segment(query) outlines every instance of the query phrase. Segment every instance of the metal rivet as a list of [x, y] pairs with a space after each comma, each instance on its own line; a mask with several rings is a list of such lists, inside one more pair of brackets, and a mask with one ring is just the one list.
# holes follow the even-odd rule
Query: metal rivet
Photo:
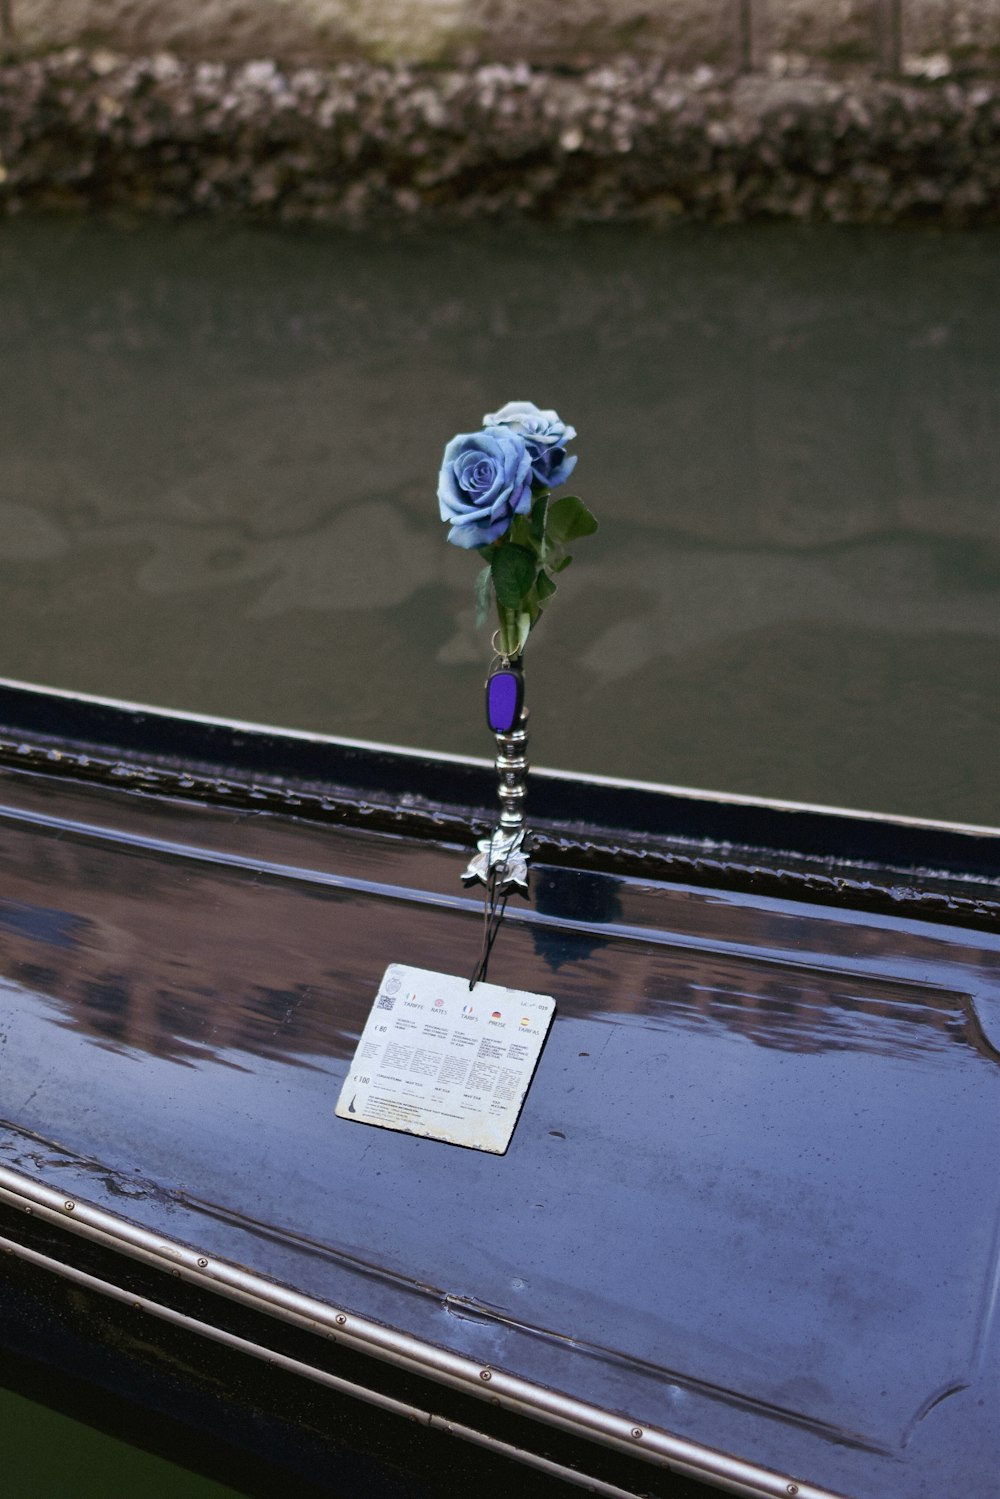
[[208, 1264], [207, 1258], [202, 1257], [197, 1259], [197, 1263], [198, 1267], [202, 1268], [206, 1268]]
[[794, 1483], [787, 1484], [787, 1493], [792, 1496], [798, 1495], [799, 1491], [798, 1485]]
[[342, 1314], [338, 1314], [335, 1319], [338, 1325], [342, 1326], [346, 1324], [347, 1320], [346, 1315]]
[[74, 1202], [70, 1200], [64, 1201], [64, 1206], [65, 1210], [70, 1212], [74, 1210], [75, 1206]]
[[480, 1377], [484, 1382], [488, 1382], [493, 1378], [490, 1369], [480, 1370]]
[[631, 1428], [631, 1434], [634, 1439], [641, 1439], [643, 1436], [643, 1432], [642, 1428], [636, 1427]]

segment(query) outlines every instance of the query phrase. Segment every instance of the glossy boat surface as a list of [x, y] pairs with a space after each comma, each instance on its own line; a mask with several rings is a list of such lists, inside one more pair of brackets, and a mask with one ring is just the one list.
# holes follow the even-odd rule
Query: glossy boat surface
[[[548, 1484], [588, 1481], [604, 1493], [683, 1494], [684, 1476], [746, 1494], [895, 1499], [992, 1496], [999, 1467], [997, 1303], [1000, 1193], [993, 1162], [1000, 1118], [1000, 833], [545, 775], [533, 777], [530, 821], [537, 831], [530, 901], [512, 900], [491, 964], [490, 981], [554, 996], [557, 1015], [506, 1156], [493, 1156], [335, 1118], [334, 1109], [354, 1048], [388, 962], [469, 974], [478, 960], [483, 904], [459, 882], [465, 857], [490, 819], [491, 773], [482, 765], [200, 721], [7, 686], [0, 690], [0, 1217], [10, 1307], [58, 1281], [141, 1316], [147, 1344], [183, 1335], [265, 1363], [338, 1399], [417, 1419], [500, 1466], [521, 1462]], [[369, 1460], [333, 1427], [308, 1474], [323, 1489], [323, 1463]], [[455, 1492], [450, 1480], [414, 1459], [409, 1492]]]

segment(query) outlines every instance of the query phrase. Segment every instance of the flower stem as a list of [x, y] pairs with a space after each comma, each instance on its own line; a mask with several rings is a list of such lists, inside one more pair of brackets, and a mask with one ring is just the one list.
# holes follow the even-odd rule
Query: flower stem
[[501, 654], [513, 660], [521, 655], [530, 629], [530, 617], [528, 613], [503, 606], [498, 604], [499, 629], [498, 634]]

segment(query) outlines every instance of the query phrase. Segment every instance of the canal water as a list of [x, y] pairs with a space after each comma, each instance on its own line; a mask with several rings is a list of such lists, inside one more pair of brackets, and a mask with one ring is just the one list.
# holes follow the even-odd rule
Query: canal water
[[0, 563], [0, 674], [168, 706], [449, 751], [489, 754], [479, 701], [489, 637], [474, 631], [471, 585], [479, 560], [446, 544], [436, 512], [435, 477], [444, 441], [511, 397], [554, 406], [579, 429], [576, 488], [601, 518], [601, 532], [583, 545], [527, 655], [534, 759], [542, 764], [717, 789], [978, 822], [1000, 822], [996, 776], [1000, 615], [1000, 236], [824, 228], [688, 229], [494, 227], [383, 235], [54, 219], [0, 225]]
[[183, 1469], [164, 1458], [143, 1451], [9, 1391], [0, 1389], [0, 1429], [4, 1434], [3, 1475], [0, 1490], [7, 1499], [113, 1499], [201, 1499], [235, 1499], [237, 1491]]

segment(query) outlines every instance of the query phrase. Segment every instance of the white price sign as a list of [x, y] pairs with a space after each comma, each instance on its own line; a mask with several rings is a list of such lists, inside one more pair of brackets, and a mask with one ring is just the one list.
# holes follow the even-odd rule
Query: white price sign
[[395, 964], [387, 967], [335, 1108], [338, 1117], [498, 1154], [506, 1152], [555, 1010], [553, 998], [481, 982], [470, 991], [466, 978]]

